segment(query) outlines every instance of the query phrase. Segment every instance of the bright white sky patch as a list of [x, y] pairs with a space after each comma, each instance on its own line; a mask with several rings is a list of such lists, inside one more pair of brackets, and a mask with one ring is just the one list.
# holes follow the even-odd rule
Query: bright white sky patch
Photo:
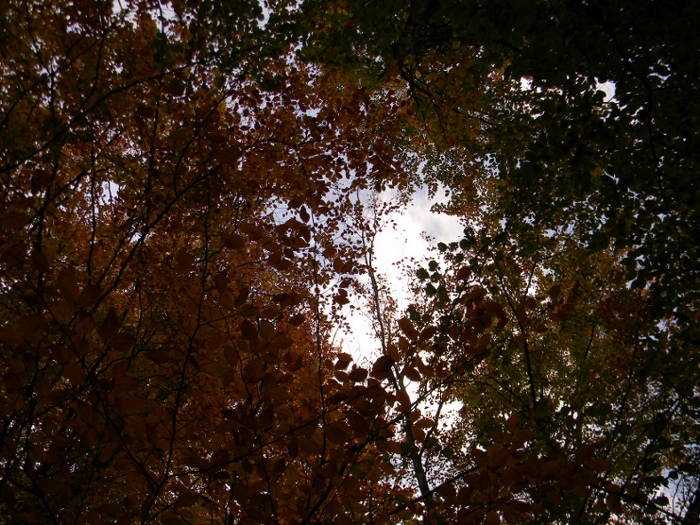
[[602, 83], [597, 83], [596, 88], [597, 91], [601, 91], [605, 94], [604, 103], [608, 103], [614, 99], [616, 91], [616, 86], [614, 82], [609, 81]]
[[[395, 226], [386, 225], [376, 237], [374, 261], [377, 275], [383, 276], [390, 285], [392, 297], [398, 302], [400, 310], [408, 306], [410, 299], [406, 278], [402, 275], [400, 263], [412, 259], [419, 262], [429, 257], [429, 251], [440, 241], [449, 243], [460, 239], [464, 228], [458, 218], [431, 212], [430, 209], [439, 199], [430, 199], [425, 188], [416, 192], [404, 212], [390, 217]], [[355, 309], [348, 313], [350, 332], [341, 331], [336, 336], [338, 342], [342, 340], [343, 350], [352, 353], [357, 359], [376, 357], [381, 344], [372, 334], [372, 325], [367, 308], [361, 299], [354, 298]]]

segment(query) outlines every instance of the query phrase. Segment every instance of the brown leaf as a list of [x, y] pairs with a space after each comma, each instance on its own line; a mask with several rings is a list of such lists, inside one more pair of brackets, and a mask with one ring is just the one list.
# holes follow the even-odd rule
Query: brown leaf
[[246, 247], [246, 243], [244, 238], [239, 234], [223, 234], [221, 237], [226, 248], [238, 251], [242, 250]]
[[[350, 300], [345, 290], [341, 289], [338, 294], [337, 293], [334, 297], [334, 302], [342, 306], [342, 305], [349, 304]], [[341, 292], [345, 292], [346, 293], [341, 293]]]
[[578, 452], [579, 459], [583, 462], [588, 460], [594, 457], [597, 446], [594, 444], [584, 444], [579, 447]]
[[365, 437], [369, 433], [371, 426], [370, 422], [364, 417], [356, 411], [351, 410], [346, 415], [350, 427], [355, 436], [361, 438]]
[[312, 436], [298, 436], [296, 440], [300, 449], [301, 450], [307, 453], [315, 456], [321, 453], [323, 449], [321, 444]]
[[74, 364], [68, 364], [64, 365], [63, 371], [64, 375], [70, 382], [74, 387], [78, 387], [82, 386], [85, 382], [86, 378], [85, 372], [81, 368]]
[[413, 426], [411, 430], [412, 435], [416, 442], [421, 443], [425, 441], [426, 436], [425, 431], [421, 428], [420, 428]]
[[519, 427], [520, 427], [521, 421], [520, 415], [516, 412], [513, 412], [506, 422], [507, 427], [510, 431], [512, 433], [516, 432]]
[[555, 285], [550, 288], [550, 289], [548, 293], [549, 297], [553, 300], [556, 300], [559, 296], [561, 292], [562, 288], [561, 285]]
[[585, 466], [596, 472], [603, 472], [609, 470], [612, 466], [612, 462], [606, 459], [600, 458], [591, 458], [583, 462], [584, 466]]
[[4, 214], [0, 220], [2, 224], [3, 229], [12, 231], [22, 228], [28, 224], [30, 219], [26, 213], [14, 211], [9, 211]]
[[410, 411], [412, 403], [409, 394], [404, 390], [400, 390], [396, 396], [398, 405], [397, 409], [402, 412], [406, 412]]
[[398, 323], [399, 327], [406, 336], [411, 340], [417, 340], [419, 336], [418, 332], [413, 325], [413, 324], [408, 318], [404, 317], [399, 319]]
[[383, 379], [389, 376], [391, 372], [394, 361], [390, 356], [383, 355], [376, 360], [374, 364], [371, 372], [372, 376], [378, 379]]
[[137, 341], [136, 337], [131, 334], [119, 331], [116, 335], [111, 338], [109, 343], [117, 352], [121, 353], [125, 353], [131, 350]]
[[353, 367], [349, 374], [349, 379], [355, 382], [362, 382], [366, 379], [368, 375], [368, 371], [366, 369], [362, 368]]
[[275, 335], [275, 327], [270, 321], [266, 320], [262, 320], [259, 324], [259, 332], [260, 336], [264, 342], [268, 343], [272, 340]]
[[540, 334], [545, 333], [548, 331], [548, 327], [545, 325], [541, 323], [535, 325], [534, 330], [535, 332]]
[[516, 432], [513, 437], [514, 441], [522, 443], [534, 439], [536, 435], [534, 431], [525, 429], [521, 429]]
[[289, 318], [289, 323], [293, 326], [299, 326], [303, 324], [305, 320], [305, 316], [302, 314], [297, 314]]
[[230, 456], [228, 450], [220, 450], [213, 453], [209, 463], [213, 467], [222, 465], [226, 463], [230, 460]]
[[462, 281], [467, 280], [470, 276], [472, 272], [471, 268], [467, 266], [462, 266], [457, 272], [455, 276], [455, 277], [458, 281]]
[[170, 516], [162, 519], [159, 521], [164, 525], [185, 525], [188, 523], [185, 521], [181, 518], [177, 516]]
[[439, 492], [445, 501], [445, 502], [449, 507], [455, 504], [457, 496], [457, 493], [453, 483], [445, 483], [440, 487]]
[[245, 339], [249, 340], [253, 340], [257, 338], [258, 334], [258, 329], [250, 320], [249, 322], [247, 319], [242, 321], [240, 328], [242, 334]]
[[349, 363], [353, 361], [353, 357], [349, 354], [344, 352], [341, 352], [336, 355], [337, 360], [340, 362], [345, 363]]
[[562, 500], [560, 491], [557, 489], [555, 489], [548, 492], [547, 491], [546, 497], [549, 503], [555, 507], [558, 507], [561, 503]]
[[331, 443], [338, 444], [343, 444], [350, 440], [352, 432], [349, 426], [344, 421], [339, 421], [326, 426], [324, 429], [326, 437]]
[[194, 491], [188, 490], [179, 495], [174, 505], [177, 508], [186, 508], [190, 507], [199, 501], [201, 497], [198, 493]]
[[76, 271], [72, 268], [64, 268], [59, 274], [57, 278], [57, 286], [63, 298], [73, 302], [76, 302], [80, 294], [80, 290]]
[[405, 377], [412, 381], [416, 382], [420, 382], [422, 378], [422, 377], [419, 371], [415, 368], [410, 366], [406, 366], [403, 371], [403, 373]]
[[277, 332], [269, 342], [268, 345], [270, 348], [277, 349], [285, 349], [289, 348], [294, 345], [294, 340], [290, 336], [283, 332]]

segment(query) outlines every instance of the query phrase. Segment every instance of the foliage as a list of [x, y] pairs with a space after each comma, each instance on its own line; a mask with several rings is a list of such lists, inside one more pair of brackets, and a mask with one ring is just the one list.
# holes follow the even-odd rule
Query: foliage
[[[328, 19], [333, 40], [344, 44], [335, 53], [360, 52], [371, 60], [354, 65], [405, 82], [423, 124], [412, 144], [424, 158], [424, 181], [435, 191], [444, 186], [451, 199], [438, 209], [463, 217], [466, 228], [462, 241], [440, 246], [442, 260], [419, 270], [412, 317], [432, 344], [431, 365], [441, 362], [456, 377], [430, 386], [461, 405], [459, 418], [441, 443], [458, 469], [474, 468], [473, 449], [479, 445], [487, 450], [513, 412], [534, 436], [527, 453], [555, 455], [570, 461], [595, 449], [605, 463], [605, 480], [590, 494], [578, 489], [578, 502], [548, 491], [545, 521], [597, 521], [606, 519], [693, 521], [698, 509], [697, 432], [698, 253], [697, 160], [697, 70], [697, 6], [684, 2], [661, 6], [653, 2], [533, 2], [444, 0], [392, 4], [387, 15], [368, 18], [364, 2], [342, 2], [344, 11], [364, 14], [341, 26]], [[365, 36], [364, 26], [390, 40], [378, 43]]]
[[[332, 378], [333, 367], [347, 368], [350, 361], [330, 345], [330, 305], [361, 254], [351, 236], [338, 240], [348, 217], [358, 214], [357, 190], [399, 183], [400, 168], [391, 150], [372, 138], [372, 133], [389, 133], [400, 112], [388, 105], [373, 104], [362, 90], [329, 92], [333, 77], [297, 63], [283, 50], [274, 56], [254, 31], [257, 12], [221, 13], [222, 5], [89, 2], [71, 5], [8, 3], [3, 13], [2, 182], [2, 460], [0, 515], [12, 523], [249, 522], [265, 521], [306, 522], [386, 514], [380, 493], [386, 478], [381, 439], [391, 431], [384, 417], [384, 390], [357, 367], [342, 384]], [[232, 61], [238, 53], [253, 65]], [[264, 78], [255, 78], [264, 63]]]
[[[698, 221], [696, 163], [698, 111], [696, 5], [660, 6], [653, 2], [587, 3], [454, 0], [403, 2], [247, 2], [135, 0], [131, 2], [5, 2], [1, 4], [0, 235], [0, 515], [7, 523], [484, 523], [693, 522], [700, 507], [698, 436]], [[415, 303], [403, 314], [373, 264], [374, 237], [385, 211], [374, 197], [386, 188], [406, 194], [418, 183], [450, 192], [444, 211], [464, 217], [464, 239], [438, 246], [439, 256], [414, 272]], [[332, 339], [354, 291], [365, 296], [381, 352], [361, 366]], [[609, 99], [598, 88], [604, 81], [615, 94]]]

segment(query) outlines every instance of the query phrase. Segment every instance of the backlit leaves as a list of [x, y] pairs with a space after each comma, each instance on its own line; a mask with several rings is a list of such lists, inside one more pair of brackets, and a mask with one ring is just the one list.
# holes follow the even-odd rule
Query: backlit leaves
[[[3, 46], [3, 208], [2, 282], [7, 294], [2, 316], [3, 516], [11, 521], [97, 522], [101, 520], [179, 522], [197, 520], [259, 520], [273, 512], [281, 519], [364, 512], [363, 487], [381, 487], [368, 459], [373, 455], [370, 434], [384, 404], [351, 407], [345, 402], [362, 400], [367, 371], [353, 366], [343, 385], [330, 379], [331, 346], [319, 287], [330, 286], [337, 271], [352, 275], [359, 252], [334, 240], [347, 215], [359, 210], [351, 197], [357, 187], [399, 183], [399, 169], [388, 146], [348, 158], [339, 152], [364, 151], [365, 131], [373, 125], [356, 121], [369, 98], [357, 90], [324, 100], [325, 110], [315, 116], [327, 78], [302, 65], [288, 71], [286, 47], [273, 46], [258, 26], [259, 5], [249, 13], [199, 10], [175, 1], [167, 18], [145, 4], [107, 5], [90, 6], [8, 5]], [[241, 74], [239, 59], [223, 56], [224, 46], [233, 56], [242, 50], [279, 81], [262, 78], [262, 91], [252, 71]], [[355, 490], [346, 502], [338, 489], [348, 480], [351, 467], [357, 468]], [[373, 171], [352, 188], [344, 183], [353, 171], [366, 172], [370, 161]], [[379, 103], [374, 118], [391, 125]], [[341, 107], [348, 119], [334, 119]], [[353, 438], [359, 446], [344, 449]], [[347, 297], [347, 283], [338, 294]]]
[[[697, 7], [638, 3], [381, 2], [371, 6], [349, 0], [328, 3], [172, 2], [5, 3], [1, 19], [0, 160], [0, 419], [0, 515], [10, 523], [101, 523], [350, 523], [407, 521], [473, 523], [690, 520], [697, 503], [697, 221], [695, 162], [697, 122]], [[418, 181], [449, 196], [438, 208], [464, 218], [464, 239], [438, 243], [436, 259], [415, 270], [414, 303], [403, 313], [371, 265], [380, 216], [395, 209], [368, 204], [384, 189], [396, 189], [404, 198]], [[359, 292], [367, 292], [380, 354], [352, 356], [332, 337]]]

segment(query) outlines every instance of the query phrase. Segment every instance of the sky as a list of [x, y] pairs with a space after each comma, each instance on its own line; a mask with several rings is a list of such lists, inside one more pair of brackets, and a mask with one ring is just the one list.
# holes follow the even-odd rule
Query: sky
[[[439, 241], [448, 242], [459, 240], [462, 236], [463, 226], [458, 218], [431, 212], [430, 207], [440, 199], [429, 199], [427, 189], [423, 188], [417, 190], [408, 206], [401, 213], [397, 212], [390, 217], [393, 225], [386, 223], [375, 239], [375, 250], [374, 261], [377, 274], [384, 276], [390, 284], [393, 297], [403, 309], [409, 304], [408, 284], [398, 264], [412, 258], [417, 261], [430, 259], [430, 249], [435, 247]], [[336, 336], [336, 341], [342, 340], [343, 349], [359, 359], [378, 355], [379, 342], [371, 335], [371, 323], [367, 315], [367, 310], [360, 298], [352, 297], [353, 310], [346, 306], [350, 327], [349, 331], [340, 331]]]

